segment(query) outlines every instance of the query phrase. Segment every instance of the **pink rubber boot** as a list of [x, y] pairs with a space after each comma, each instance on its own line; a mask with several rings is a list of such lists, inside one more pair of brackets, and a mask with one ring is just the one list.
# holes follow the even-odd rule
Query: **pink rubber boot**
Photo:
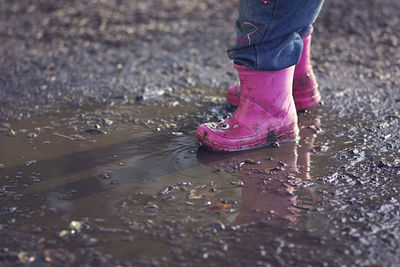
[[[318, 86], [316, 78], [311, 65], [310, 58], [310, 50], [311, 40], [313, 29], [313, 27], [308, 34], [302, 38], [303, 42], [303, 49], [300, 61], [295, 67], [293, 85], [293, 96], [297, 111], [298, 110], [303, 110], [311, 107], [315, 105], [320, 102], [321, 97], [318, 90]], [[240, 87], [233, 84], [227, 89], [226, 96], [228, 103], [235, 106], [239, 105], [240, 99]]]
[[257, 71], [251, 70], [244, 66], [234, 65], [238, 72], [242, 87], [239, 106], [234, 114], [226, 119], [217, 123], [208, 123], [202, 124], [198, 127], [196, 135], [199, 142], [203, 145], [213, 150], [220, 151], [236, 151], [249, 149], [274, 144], [281, 141], [285, 141], [294, 139], [298, 136], [297, 115], [292, 95], [292, 86], [294, 71], [294, 66], [278, 71]]
[[310, 50], [313, 28], [311, 28], [310, 32], [302, 38], [303, 42], [303, 48], [301, 57], [299, 63], [295, 67], [294, 77], [293, 84], [293, 96], [297, 110], [304, 110], [313, 106], [320, 102], [321, 98], [320, 94], [318, 90], [318, 84], [310, 62]]

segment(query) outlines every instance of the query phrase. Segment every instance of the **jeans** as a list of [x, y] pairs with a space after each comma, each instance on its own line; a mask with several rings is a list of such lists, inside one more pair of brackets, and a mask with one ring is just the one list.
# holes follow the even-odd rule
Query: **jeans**
[[299, 62], [303, 46], [302, 38], [311, 30], [311, 26], [316, 19], [323, 4], [324, 0], [239, 0], [239, 18], [236, 23], [237, 37], [237, 42], [235, 47], [228, 49], [228, 55], [230, 59], [233, 59], [235, 64], [242, 65], [254, 70], [273, 71], [280, 70], [296, 64]]

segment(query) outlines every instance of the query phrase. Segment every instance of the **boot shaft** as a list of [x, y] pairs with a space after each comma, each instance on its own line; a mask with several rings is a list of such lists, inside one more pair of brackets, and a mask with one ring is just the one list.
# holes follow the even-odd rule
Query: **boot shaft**
[[303, 47], [301, 56], [300, 60], [296, 66], [295, 69], [295, 76], [301, 74], [309, 72], [312, 69], [311, 64], [311, 59], [310, 61], [311, 56], [310, 51], [313, 28], [311, 28], [311, 29], [307, 35], [306, 35], [302, 38], [303, 42]]
[[294, 70], [294, 66], [278, 71], [257, 71], [251, 70], [244, 66], [239, 65], [235, 65], [239, 76], [241, 87], [241, 92], [240, 101], [248, 102], [256, 104], [265, 110], [272, 113], [279, 113], [287, 110], [289, 106], [293, 104], [292, 90]]

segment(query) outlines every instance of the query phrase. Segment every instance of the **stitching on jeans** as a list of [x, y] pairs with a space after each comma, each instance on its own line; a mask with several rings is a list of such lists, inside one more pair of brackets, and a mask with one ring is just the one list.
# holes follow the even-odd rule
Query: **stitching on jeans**
[[238, 45], [244, 47], [251, 46], [253, 41], [256, 43], [258, 39], [262, 38], [263, 34], [261, 30], [262, 30], [262, 25], [259, 25], [253, 22], [248, 20], [245, 20], [240, 22], [240, 27], [243, 32], [237, 39], [236, 41]]

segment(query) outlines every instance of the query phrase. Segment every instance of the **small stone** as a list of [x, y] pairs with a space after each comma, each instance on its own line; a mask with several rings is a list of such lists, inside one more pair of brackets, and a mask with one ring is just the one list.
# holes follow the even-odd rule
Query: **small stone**
[[1, 208], [0, 211], [0, 216], [3, 216], [8, 215], [14, 213], [17, 209], [17, 207], [3, 207], [5, 208]]
[[31, 133], [27, 133], [29, 134], [27, 135], [29, 139], [33, 139], [37, 137], [37, 134], [32, 132]]
[[73, 232], [72, 231], [80, 232], [82, 230], [83, 226], [83, 224], [81, 222], [77, 221], [71, 221], [69, 225], [69, 229], [71, 230], [71, 233], [75, 233]]
[[111, 178], [111, 174], [109, 173], [103, 173], [99, 175], [100, 178], [105, 179], [110, 179]]
[[18, 257], [19, 261], [23, 264], [27, 264], [32, 262], [35, 261], [35, 257], [31, 256], [30, 256], [25, 252], [20, 252], [19, 254], [18, 252]]
[[69, 233], [69, 231], [65, 230], [63, 230], [59, 232], [58, 236], [62, 238], [68, 235]]
[[144, 225], [148, 228], [150, 228], [154, 226], [154, 222], [151, 220], [146, 220], [144, 223]]
[[157, 205], [152, 203], [148, 203], [145, 207], [144, 205], [144, 209], [148, 211], [150, 211], [157, 210], [158, 208], [158, 206]]
[[173, 196], [168, 196], [162, 199], [165, 199], [163, 200], [170, 201], [168, 200], [173, 200], [177, 197]]
[[172, 135], [175, 136], [182, 136], [185, 134], [182, 132], [173, 131], [169, 133]]
[[8, 123], [0, 123], [0, 126], [5, 128], [9, 128], [7, 129], [11, 128], [11, 125]]
[[219, 222], [212, 222], [210, 226], [215, 229], [219, 230], [223, 230], [222, 231], [226, 229], [226, 227], [223, 223]]
[[16, 132], [12, 129], [11, 128], [8, 134], [10, 136], [16, 136]]
[[107, 118], [102, 118], [101, 120], [100, 118], [100, 123], [104, 126], [111, 126], [113, 123], [113, 121]]
[[29, 167], [37, 163], [37, 161], [35, 160], [30, 160], [26, 162], [25, 161], [25, 166]]

